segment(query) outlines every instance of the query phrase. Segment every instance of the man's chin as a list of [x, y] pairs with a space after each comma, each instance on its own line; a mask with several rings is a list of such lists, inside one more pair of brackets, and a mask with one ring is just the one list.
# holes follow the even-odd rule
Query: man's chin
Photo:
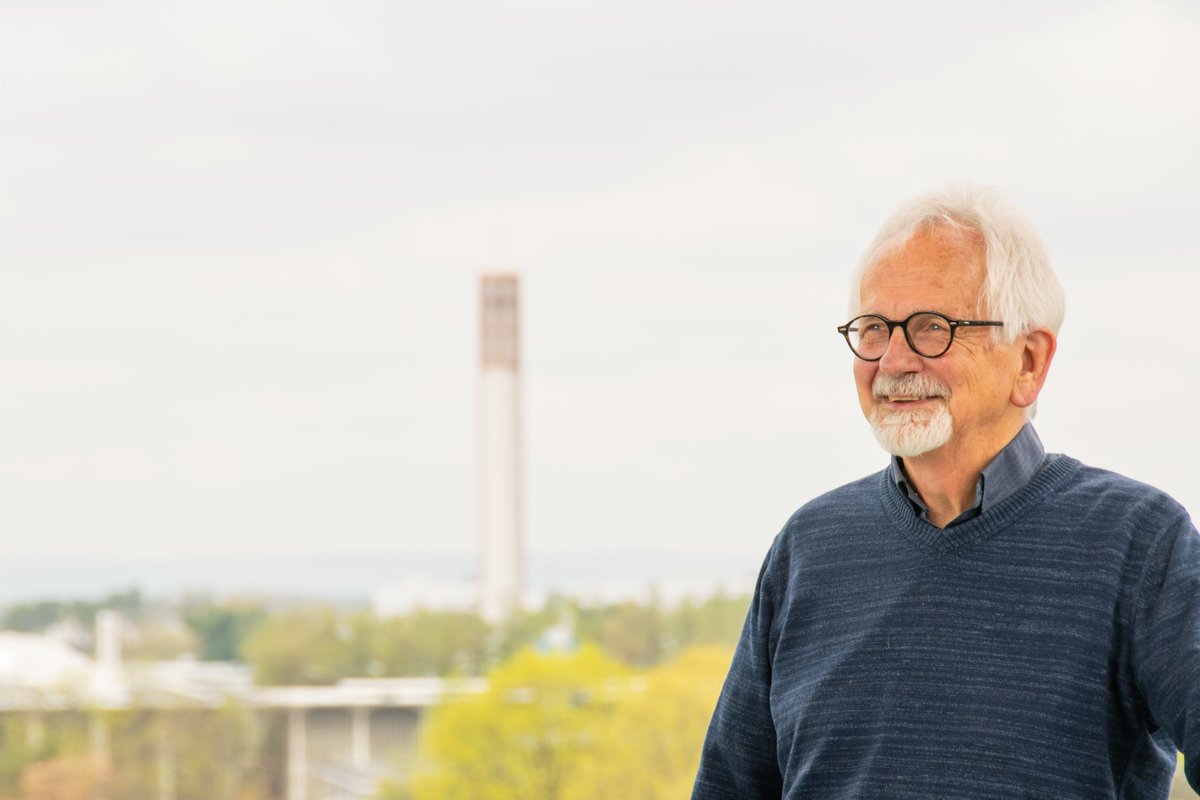
[[917, 413], [901, 411], [881, 411], [878, 406], [873, 410], [870, 419], [873, 434], [882, 448], [892, 455], [902, 458], [914, 458], [928, 453], [945, 445], [953, 435], [952, 418], [944, 405], [939, 404], [929, 413]]
[[908, 437], [895, 437], [886, 432], [882, 432], [876, 429], [874, 433], [877, 441], [882, 448], [891, 455], [901, 458], [914, 458], [925, 455], [941, 447], [944, 443], [932, 443], [921, 440], [914, 440]]

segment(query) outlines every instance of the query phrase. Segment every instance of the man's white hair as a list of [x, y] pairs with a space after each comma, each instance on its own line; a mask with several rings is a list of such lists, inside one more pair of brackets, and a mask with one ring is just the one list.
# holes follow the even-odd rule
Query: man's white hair
[[1065, 314], [1065, 296], [1040, 237], [1024, 216], [993, 189], [967, 186], [952, 186], [911, 199], [901, 205], [883, 225], [867, 249], [852, 276], [850, 306], [852, 317], [860, 313], [861, 284], [869, 268], [882, 256], [905, 245], [917, 234], [934, 227], [947, 226], [979, 235], [984, 242], [986, 275], [979, 300], [979, 309], [991, 319], [1003, 321], [1005, 327], [992, 329], [999, 341], [1011, 341], [1032, 328], [1047, 327], [1057, 335]]

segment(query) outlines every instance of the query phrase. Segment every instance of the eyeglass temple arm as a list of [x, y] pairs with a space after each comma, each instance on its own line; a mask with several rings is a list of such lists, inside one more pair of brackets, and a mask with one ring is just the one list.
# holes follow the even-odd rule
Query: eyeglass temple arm
[[963, 326], [988, 326], [1003, 327], [1005, 322], [999, 321], [968, 320], [948, 320], [954, 327]]

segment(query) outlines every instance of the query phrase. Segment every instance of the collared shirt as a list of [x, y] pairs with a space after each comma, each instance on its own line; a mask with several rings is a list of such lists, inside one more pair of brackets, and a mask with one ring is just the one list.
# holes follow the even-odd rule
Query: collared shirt
[[[1027, 484], [1041, 466], [1046, 457], [1045, 449], [1031, 423], [1026, 423], [1010, 443], [1004, 447], [984, 469], [976, 486], [974, 504], [949, 523], [948, 527], [970, 520], [1013, 494]], [[905, 474], [901, 458], [893, 456], [891, 462], [891, 478], [903, 490], [921, 519], [928, 521], [928, 508]]]

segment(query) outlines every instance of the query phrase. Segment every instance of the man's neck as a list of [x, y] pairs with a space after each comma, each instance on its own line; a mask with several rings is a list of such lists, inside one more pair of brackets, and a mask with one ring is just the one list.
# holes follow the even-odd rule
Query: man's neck
[[903, 459], [904, 472], [928, 509], [928, 521], [936, 527], [943, 528], [975, 503], [977, 486], [983, 470], [1020, 431], [1023, 421], [1014, 428], [986, 441], [970, 441], [970, 437], [957, 437], [942, 447], [920, 456]]

